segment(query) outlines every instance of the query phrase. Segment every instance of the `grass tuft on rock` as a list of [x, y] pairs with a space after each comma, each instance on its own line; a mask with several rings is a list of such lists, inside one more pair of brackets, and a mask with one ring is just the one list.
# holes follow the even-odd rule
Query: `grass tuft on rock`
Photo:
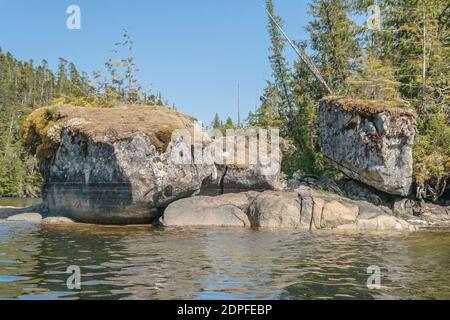
[[22, 133], [26, 144], [32, 153], [39, 157], [48, 157], [60, 142], [62, 130], [68, 129], [73, 133], [79, 133], [91, 139], [95, 142], [107, 142], [112, 143], [123, 140], [131, 140], [137, 133], [142, 133], [148, 136], [152, 144], [160, 151], [165, 151], [171, 140], [173, 131], [178, 130], [187, 130], [192, 134], [194, 129], [195, 119], [178, 112], [171, 108], [158, 106], [149, 106], [135, 105], [110, 108], [94, 108], [76, 107], [69, 105], [59, 105], [38, 109], [29, 115], [22, 126]]
[[351, 98], [340, 96], [327, 96], [321, 100], [328, 105], [334, 105], [344, 111], [351, 112], [361, 112], [367, 114], [376, 114], [385, 112], [390, 114], [399, 115], [408, 115], [415, 116], [415, 112], [408, 104], [408, 103], [402, 100], [394, 100], [390, 101], [384, 100], [372, 100]]

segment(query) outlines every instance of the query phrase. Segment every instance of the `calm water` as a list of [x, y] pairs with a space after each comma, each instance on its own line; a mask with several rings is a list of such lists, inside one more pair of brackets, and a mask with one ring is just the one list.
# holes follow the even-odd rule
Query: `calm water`
[[39, 199], [27, 198], [1, 198], [0, 196], [0, 206], [22, 207], [24, 207], [31, 206], [37, 204], [43, 202]]
[[[309, 233], [259, 231], [229, 228], [221, 229], [155, 229], [151, 227], [104, 227], [83, 225], [71, 226], [43, 226], [38, 224], [0, 221], [0, 298], [39, 299], [331, 299], [389, 299], [393, 298], [410, 299], [450, 299], [450, 231], [429, 231], [410, 234], [382, 235], [334, 234], [329, 232]], [[69, 275], [66, 271], [69, 265], [78, 265], [82, 273], [82, 290], [71, 291], [67, 288], [66, 281]], [[368, 276], [366, 272], [369, 265], [378, 265], [381, 269], [381, 290], [369, 290], [366, 285]]]

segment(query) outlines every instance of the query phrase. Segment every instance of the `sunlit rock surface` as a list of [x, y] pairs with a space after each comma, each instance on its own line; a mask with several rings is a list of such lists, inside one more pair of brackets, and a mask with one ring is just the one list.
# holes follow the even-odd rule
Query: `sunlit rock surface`
[[42, 217], [41, 214], [37, 213], [33, 213], [31, 212], [29, 213], [24, 213], [11, 216], [7, 218], [7, 221], [14, 221], [19, 222], [17, 221], [28, 222], [40, 222], [42, 221]]
[[337, 168], [352, 179], [358, 180], [381, 191], [389, 194], [407, 196], [411, 191], [413, 167], [412, 150], [415, 133], [415, 120], [413, 112], [406, 107], [391, 105], [386, 102], [366, 101], [336, 98], [331, 97], [323, 100], [320, 106], [320, 137], [322, 153], [336, 164]]
[[291, 192], [273, 191], [240, 193], [213, 197], [202, 196], [179, 200], [169, 205], [161, 219], [162, 225], [170, 227], [177, 226], [222, 226], [253, 227], [302, 230], [323, 230], [336, 229], [362, 231], [370, 230], [375, 231], [393, 230], [404, 231], [416, 230], [415, 226], [403, 220], [388, 214], [380, 208], [370, 203], [362, 201], [353, 201], [336, 195], [317, 192], [307, 187], [303, 187]]
[[[274, 137], [272, 143], [267, 143], [267, 140], [260, 140], [257, 136], [258, 130], [235, 130], [235, 135], [224, 137], [214, 137], [211, 144], [205, 150], [214, 157], [214, 170], [215, 174], [210, 176], [205, 182], [201, 190], [201, 195], [213, 196], [228, 193], [237, 193], [247, 191], [280, 190], [281, 186], [280, 180], [281, 162], [282, 157], [280, 147], [281, 140], [278, 136]], [[268, 133], [264, 131], [259, 133], [265, 135]]]
[[[255, 188], [270, 188], [270, 184], [260, 183], [265, 179], [258, 176], [264, 173], [256, 166], [228, 166], [222, 171], [222, 165], [204, 155], [214, 144], [195, 119], [166, 107], [134, 106], [111, 108], [83, 108], [65, 105], [35, 110], [28, 118], [23, 131], [26, 142], [39, 161], [39, 167], [45, 183], [42, 194], [48, 215], [67, 217], [79, 222], [106, 224], [121, 224], [150, 223], [158, 219], [169, 204], [177, 200], [198, 194], [202, 188], [211, 183], [220, 188], [221, 193], [227, 192], [228, 186], [234, 183], [247, 190]], [[273, 175], [277, 178], [279, 173], [279, 162]], [[219, 148], [220, 154], [225, 154], [226, 150]]]

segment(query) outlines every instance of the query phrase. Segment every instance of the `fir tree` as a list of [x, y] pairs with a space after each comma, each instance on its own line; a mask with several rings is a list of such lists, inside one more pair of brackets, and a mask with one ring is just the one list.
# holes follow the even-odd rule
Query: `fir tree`
[[[278, 29], [276, 24], [269, 18], [269, 23], [267, 28], [271, 42], [270, 53], [269, 59], [275, 84], [277, 87], [283, 102], [283, 106], [280, 110], [280, 114], [284, 117], [283, 123], [288, 125], [281, 128], [283, 134], [288, 134], [289, 128], [293, 126], [292, 119], [292, 114], [294, 111], [294, 106], [292, 102], [291, 89], [291, 78], [292, 74], [288, 65], [283, 55], [285, 45], [285, 41]], [[274, 9], [273, 0], [266, 0], [266, 9], [281, 27], [284, 24], [281, 18], [275, 14]]]
[[373, 52], [369, 52], [358, 59], [360, 68], [352, 72], [351, 76], [347, 79], [348, 85], [348, 93], [358, 98], [378, 100], [397, 100], [400, 98], [399, 91], [401, 83], [395, 80], [395, 69], [390, 65], [388, 61], [384, 61], [373, 55]]
[[225, 122], [224, 126], [223, 127], [224, 130], [233, 129], [235, 128], [235, 126], [231, 117], [228, 117]]
[[260, 98], [260, 102], [261, 104], [254, 113], [252, 112], [249, 113], [247, 120], [248, 125], [253, 127], [270, 128], [279, 128], [282, 124], [280, 114], [280, 110], [282, 107], [282, 102], [278, 88], [274, 84], [267, 80], [267, 84], [263, 94]]
[[346, 0], [313, 0], [310, 6], [309, 14], [313, 17], [313, 21], [309, 23], [306, 29], [309, 32], [311, 40], [311, 46], [315, 53], [315, 60], [328, 84], [336, 91], [342, 90], [345, 86], [347, 78], [352, 70], [353, 58], [357, 57], [359, 49], [358, 42], [356, 38], [356, 26], [349, 17], [349, 13], [351, 8], [350, 1]]
[[214, 117], [214, 119], [211, 125], [212, 128], [215, 129], [221, 129], [223, 127], [222, 120], [221, 122], [220, 117], [218, 113], [216, 113]]

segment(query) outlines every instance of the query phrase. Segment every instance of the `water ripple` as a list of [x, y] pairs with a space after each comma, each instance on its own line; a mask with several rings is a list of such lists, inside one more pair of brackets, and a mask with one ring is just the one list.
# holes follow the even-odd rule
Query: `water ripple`
[[[293, 232], [276, 232], [227, 228], [223, 229], [156, 229], [145, 226], [132, 227], [70, 226], [41, 226], [33, 224], [0, 222], [0, 298], [35, 299], [394, 299], [414, 299], [421, 298], [450, 299], [450, 232], [421, 232], [412, 234], [376, 235]], [[72, 291], [67, 288], [66, 283], [68, 277], [67, 266], [79, 265], [82, 273], [82, 289]], [[368, 277], [367, 266], [375, 265], [381, 267], [382, 287], [378, 290], [369, 290], [366, 285]]]

